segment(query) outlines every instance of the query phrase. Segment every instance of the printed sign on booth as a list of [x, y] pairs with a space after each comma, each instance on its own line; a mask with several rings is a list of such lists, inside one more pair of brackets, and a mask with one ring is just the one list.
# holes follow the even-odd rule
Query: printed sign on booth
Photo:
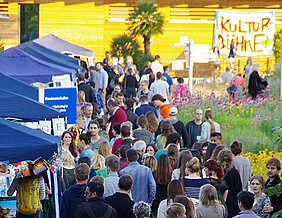
[[239, 55], [244, 56], [248, 56], [267, 55], [273, 53], [273, 41], [275, 29], [275, 11], [256, 11], [252, 12], [230, 11], [216, 11], [214, 34], [214, 38], [213, 43], [219, 42], [220, 54], [227, 55], [229, 54], [229, 51], [232, 38], [235, 40], [235, 46]]

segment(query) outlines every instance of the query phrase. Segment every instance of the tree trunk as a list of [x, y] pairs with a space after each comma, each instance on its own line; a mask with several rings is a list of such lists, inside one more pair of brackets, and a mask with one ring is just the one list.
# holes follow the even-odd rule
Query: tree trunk
[[143, 41], [144, 45], [144, 48], [145, 54], [150, 54], [150, 37], [148, 37], [144, 35], [143, 34], [144, 43]]

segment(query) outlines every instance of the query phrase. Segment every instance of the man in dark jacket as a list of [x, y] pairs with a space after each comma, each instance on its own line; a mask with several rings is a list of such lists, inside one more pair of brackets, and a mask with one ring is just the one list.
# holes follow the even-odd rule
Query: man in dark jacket
[[85, 95], [85, 98], [86, 102], [91, 102], [89, 103], [93, 102], [93, 93], [91, 88], [90, 85], [85, 83], [85, 77], [84, 73], [80, 73], [78, 76], [78, 91], [84, 91]]
[[135, 216], [133, 213], [133, 207], [134, 203], [135, 202], [130, 199], [129, 194], [131, 190], [133, 185], [133, 181], [131, 176], [129, 175], [124, 175], [120, 177], [118, 185], [119, 187], [119, 191], [114, 194], [110, 196], [105, 198], [105, 202], [112, 206], [116, 211], [117, 213], [118, 218], [135, 218]]
[[[173, 126], [177, 133], [181, 136], [183, 143], [183, 147], [187, 147], [187, 144], [188, 136], [186, 128], [183, 122], [177, 119], [178, 111], [176, 107], [171, 107], [169, 110], [169, 112], [170, 118], [166, 119], [165, 120], [169, 121]], [[161, 121], [158, 128], [158, 129], [155, 134], [156, 138], [161, 132], [160, 128], [161, 124]]]
[[193, 144], [199, 140], [201, 135], [202, 119], [202, 109], [199, 108], [194, 111], [194, 115], [195, 119], [191, 121], [190, 121], [186, 124], [186, 128], [188, 135], [188, 143], [187, 143], [189, 148], [192, 148]]
[[87, 187], [85, 193], [87, 202], [85, 202], [79, 205], [76, 212], [75, 217], [78, 218], [87, 218], [98, 217], [113, 218], [117, 218], [117, 214], [115, 210], [110, 205], [106, 204], [102, 197], [104, 192], [104, 187], [102, 183], [95, 181], [87, 184]]
[[[280, 176], [279, 178], [279, 173], [281, 169], [281, 165], [280, 161], [276, 158], [272, 158], [268, 160], [266, 164], [268, 179], [265, 184], [265, 188], [272, 187], [273, 187], [280, 183], [281, 181]], [[278, 198], [276, 195], [274, 195], [270, 196], [271, 206], [270, 204], [266, 204], [263, 209], [264, 209], [265, 212], [269, 212], [271, 216], [272, 215], [276, 212], [282, 210], [282, 195], [280, 194]]]
[[124, 111], [127, 117], [128, 121], [130, 121], [133, 125], [133, 129], [137, 129], [138, 128], [137, 121], [139, 117], [137, 114], [133, 113], [133, 111], [134, 101], [131, 99], [126, 99], [125, 102], [125, 109]]
[[85, 194], [86, 185], [88, 181], [89, 177], [89, 173], [90, 171], [88, 165], [85, 163], [81, 163], [76, 167], [75, 171], [75, 175], [77, 180], [77, 184], [75, 185], [70, 186], [67, 190], [64, 191], [60, 204], [60, 217], [63, 218], [74, 218], [76, 210], [80, 204], [86, 201]]
[[158, 116], [157, 112], [155, 108], [149, 105], [149, 101], [148, 96], [144, 95], [142, 95], [139, 100], [141, 104], [141, 106], [137, 108], [136, 107], [135, 113], [139, 116], [144, 115], [148, 112], [151, 111], [155, 113], [153, 114], [155, 114], [157, 118]]

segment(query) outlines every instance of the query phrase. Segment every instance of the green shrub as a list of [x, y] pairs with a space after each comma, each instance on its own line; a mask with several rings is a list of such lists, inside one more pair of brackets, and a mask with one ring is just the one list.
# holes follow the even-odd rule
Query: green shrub
[[278, 62], [282, 61], [282, 29], [278, 31], [277, 31], [274, 36], [274, 56], [276, 60], [276, 62]]

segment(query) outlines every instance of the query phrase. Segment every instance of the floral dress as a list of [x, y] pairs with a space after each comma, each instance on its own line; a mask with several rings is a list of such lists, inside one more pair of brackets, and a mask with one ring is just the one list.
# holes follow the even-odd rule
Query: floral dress
[[268, 199], [264, 193], [263, 193], [261, 197], [254, 203], [252, 209], [254, 213], [260, 217], [264, 218], [268, 218], [270, 217], [269, 213], [264, 212], [263, 209], [264, 205], [267, 203], [271, 204], [269, 200], [269, 197]]

